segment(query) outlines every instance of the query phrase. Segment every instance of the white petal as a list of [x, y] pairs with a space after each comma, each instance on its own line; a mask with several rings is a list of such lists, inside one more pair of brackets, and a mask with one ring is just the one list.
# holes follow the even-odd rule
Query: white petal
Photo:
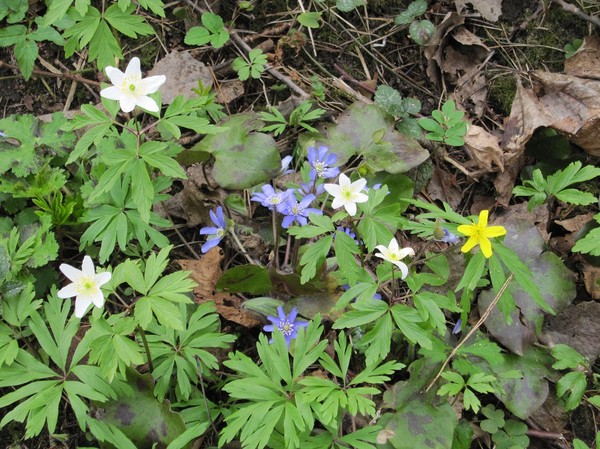
[[378, 250], [382, 253], [387, 253], [388, 248], [383, 245], [378, 245], [374, 248]]
[[75, 316], [78, 318], [82, 318], [84, 315], [89, 306], [91, 305], [92, 301], [90, 297], [86, 297], [84, 296], [80, 295], [76, 298], [75, 305]]
[[394, 264], [401, 270], [402, 275], [401, 279], [405, 279], [407, 277], [408, 273], [408, 269], [407, 265], [399, 261]]
[[414, 256], [415, 254], [415, 252], [412, 248], [408, 247], [407, 247], [400, 250], [399, 251], [399, 255], [401, 259], [406, 257], [409, 256]]
[[353, 196], [353, 201], [358, 203], [362, 203], [368, 201], [368, 195], [367, 195], [363, 193], [355, 192]]
[[161, 86], [166, 82], [166, 76], [162, 75], [154, 76], [148, 77], [142, 80], [140, 84], [140, 87], [145, 94], [150, 94], [158, 91]]
[[352, 189], [356, 191], [359, 191], [363, 190], [366, 185], [367, 181], [366, 179], [362, 178], [361, 178], [356, 181], [352, 183]]
[[141, 76], [140, 61], [138, 57], [133, 57], [135, 58], [132, 58], [127, 67], [125, 72], [125, 76], [129, 78], [141, 78]]
[[93, 262], [91, 258], [91, 257], [86, 255], [83, 260], [82, 267], [82, 273], [87, 276], [89, 277], [93, 277], [95, 275], [95, 271]]
[[340, 197], [334, 197], [331, 206], [333, 209], [337, 209], [341, 207], [345, 207], [345, 200]]
[[330, 194], [335, 197], [339, 197], [341, 194], [341, 188], [340, 186], [336, 184], [332, 184], [328, 183], [329, 184], [324, 184], [324, 189]]
[[356, 214], [357, 210], [356, 203], [352, 201], [347, 201], [344, 206], [346, 210], [350, 216], [354, 216]]
[[101, 90], [100, 95], [105, 98], [113, 100], [119, 100], [123, 97], [123, 93], [121, 89], [117, 87], [113, 86], [111, 86]]
[[132, 112], [136, 105], [136, 99], [130, 96], [123, 96], [119, 99], [120, 105], [120, 107], [123, 112]]
[[108, 66], [105, 70], [108, 77], [113, 85], [120, 85], [123, 81], [125, 75], [122, 71], [117, 68], [112, 67]]
[[110, 272], [102, 272], [95, 275], [94, 280], [95, 284], [99, 287], [109, 282], [112, 276]]
[[381, 253], [375, 253], [374, 255], [377, 257], [379, 257], [385, 260], [389, 260], [385, 253], [383, 252], [379, 252]]
[[343, 173], [341, 173], [339, 177], [339, 185], [343, 187], [344, 186], [350, 186], [351, 184], [350, 179]]
[[90, 296], [91, 301], [95, 306], [101, 308], [104, 304], [104, 296], [100, 289], [99, 288], [96, 292], [91, 295]]
[[59, 290], [57, 294], [58, 298], [59, 298], [63, 299], [72, 297], [77, 295], [77, 291], [74, 283], [71, 283]]
[[73, 282], [77, 281], [83, 275], [82, 271], [79, 270], [70, 265], [66, 264], [60, 264], [59, 269], [67, 278]]
[[389, 251], [394, 253], [399, 251], [399, 245], [396, 239], [394, 238], [393, 237], [388, 246]]
[[147, 96], [141, 96], [136, 99], [136, 101], [137, 105], [151, 112], [155, 112], [159, 111], [159, 108], [156, 102], [151, 98]]

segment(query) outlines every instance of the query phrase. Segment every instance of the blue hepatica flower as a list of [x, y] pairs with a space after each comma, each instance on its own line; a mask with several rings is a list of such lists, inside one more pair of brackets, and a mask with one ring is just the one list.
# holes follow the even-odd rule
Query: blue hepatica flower
[[279, 175], [281, 176], [289, 174], [294, 173], [294, 169], [288, 169], [292, 161], [293, 157], [289, 155], [282, 158], [281, 163], [281, 169]]
[[287, 229], [294, 221], [298, 222], [302, 226], [307, 224], [307, 216], [312, 213], [322, 215], [322, 211], [318, 209], [309, 207], [315, 198], [314, 194], [308, 194], [299, 203], [294, 196], [290, 196], [286, 202], [282, 212], [285, 216], [282, 222], [282, 226]]
[[283, 212], [286, 206], [286, 202], [293, 192], [293, 189], [289, 189], [284, 192], [275, 190], [270, 184], [266, 184], [261, 188], [262, 192], [255, 192], [252, 194], [251, 201], [259, 202], [265, 207], [271, 210], [276, 210], [281, 213]]
[[199, 232], [202, 235], [208, 235], [207, 240], [202, 246], [201, 249], [202, 253], [206, 253], [212, 248], [219, 244], [219, 243], [226, 234], [227, 224], [223, 214], [222, 206], [216, 209], [216, 213], [210, 210], [209, 215], [215, 226], [202, 227]]
[[308, 147], [308, 160], [310, 167], [311, 165], [310, 177], [313, 181], [316, 177], [325, 178], [334, 178], [338, 176], [340, 172], [339, 168], [333, 166], [337, 160], [336, 154], [329, 153], [329, 149], [321, 145], [318, 150], [313, 147]]
[[[263, 328], [264, 331], [273, 333], [276, 329], [282, 332], [285, 338], [286, 343], [289, 349], [291, 340], [297, 338], [297, 329], [305, 327], [310, 323], [303, 321], [297, 321], [296, 319], [298, 311], [296, 307], [292, 308], [288, 317], [285, 313], [282, 306], [277, 307], [278, 317], [268, 316], [267, 319], [273, 324], [265, 325]], [[272, 343], [272, 339], [269, 341]]]
[[442, 242], [451, 244], [455, 244], [459, 242], [459, 237], [452, 233], [447, 229], [443, 227], [443, 231], [444, 235], [440, 240]]

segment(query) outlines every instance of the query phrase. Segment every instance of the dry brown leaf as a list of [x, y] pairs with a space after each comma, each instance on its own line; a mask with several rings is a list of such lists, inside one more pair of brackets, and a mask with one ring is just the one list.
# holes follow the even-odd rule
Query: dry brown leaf
[[462, 13], [465, 8], [467, 3], [471, 4], [475, 10], [476, 10], [481, 14], [482, 18], [491, 22], [497, 22], [502, 13], [502, 0], [455, 0], [454, 4], [455, 3], [458, 13]]
[[550, 127], [565, 135], [574, 143], [580, 146], [588, 153], [600, 157], [600, 81], [591, 79], [585, 79], [567, 75], [537, 71], [534, 75], [535, 84], [533, 90], [525, 89], [522, 85], [518, 84], [516, 96], [505, 130], [501, 146], [506, 150], [517, 155], [524, 151], [525, 145], [537, 128], [542, 127]]
[[485, 170], [492, 171], [492, 165], [496, 165], [501, 171], [504, 171], [503, 159], [505, 155], [499, 145], [499, 139], [495, 136], [487, 131], [483, 128], [475, 125], [469, 124], [467, 133], [464, 137], [465, 145], [469, 151], [474, 160], [476, 160], [479, 166]]
[[565, 73], [569, 75], [576, 76], [582, 78], [590, 78], [600, 80], [600, 37], [596, 36], [586, 36], [581, 46], [573, 56], [565, 60]]
[[261, 322], [258, 318], [242, 308], [242, 300], [234, 295], [215, 291], [215, 286], [222, 274], [221, 263], [224, 257], [223, 251], [220, 247], [215, 247], [210, 250], [199, 260], [176, 260], [182, 269], [191, 271], [191, 276], [198, 284], [193, 292], [196, 303], [201, 303], [209, 301], [214, 301], [217, 311], [223, 318], [249, 328], [260, 326]]
[[472, 110], [476, 116], [480, 117], [485, 111], [488, 87], [480, 67], [490, 53], [490, 49], [478, 37], [463, 26], [464, 19], [456, 13], [448, 13], [437, 29], [424, 52], [428, 60], [427, 74], [436, 85], [441, 86], [446, 79], [457, 86], [454, 94], [456, 102], [466, 110]]
[[431, 199], [443, 201], [449, 204], [455, 211], [462, 199], [462, 190], [458, 185], [456, 177], [434, 165], [432, 176], [426, 188], [427, 193]]
[[590, 212], [590, 213], [578, 215], [572, 218], [563, 220], [556, 220], [555, 223], [559, 225], [567, 231], [571, 233], [575, 233], [579, 231], [582, 227], [593, 219], [594, 214]]
[[581, 269], [583, 274], [584, 279], [584, 283], [586, 290], [594, 300], [600, 300], [600, 286], [597, 284], [600, 280], [600, 267], [595, 266], [588, 263], [584, 262]]
[[187, 52], [181, 52], [174, 50], [168, 54], [156, 63], [149, 73], [150, 76], [161, 75], [166, 75], [166, 82], [161, 88], [161, 96], [163, 104], [170, 104], [178, 95], [182, 95], [184, 98], [189, 99], [196, 96], [192, 89], [198, 88], [198, 82], [200, 79], [205, 87], [209, 87], [213, 85], [213, 80], [210, 69], [203, 63], [197, 60]]

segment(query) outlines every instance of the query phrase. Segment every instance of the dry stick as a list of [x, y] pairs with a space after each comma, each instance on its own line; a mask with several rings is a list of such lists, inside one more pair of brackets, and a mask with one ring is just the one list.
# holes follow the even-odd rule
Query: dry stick
[[[54, 73], [49, 71], [45, 71], [37, 69], [33, 69], [32, 74], [34, 75], [47, 77], [60, 78], [64, 78], [82, 83], [88, 84], [96, 86], [100, 86], [100, 83], [96, 81], [90, 80], [68, 73], [63, 72], [59, 73]], [[0, 61], [0, 69], [5, 68], [9, 68], [15, 70], [19, 70], [20, 67]]]
[[593, 24], [600, 29], [600, 19], [596, 17], [590, 16], [586, 14], [575, 6], [566, 2], [563, 0], [550, 0], [554, 3], [562, 7], [566, 11], [571, 13], [580, 18]]
[[450, 361], [458, 351], [473, 334], [480, 328], [502, 296], [515, 274], [511, 273], [504, 283], [494, 299], [482, 315], [479, 320], [467, 334], [452, 351], [447, 358], [434, 378], [430, 383], [425, 390], [427, 393], [439, 378]]
[[[306, 92], [296, 84], [294, 82], [291, 78], [283, 74], [277, 70], [271, 67], [266, 69], [269, 74], [286, 84], [293, 91], [302, 98], [308, 98], [309, 94]], [[230, 35], [231, 39], [241, 47], [247, 52], [249, 52], [253, 49], [235, 32], [231, 32]]]

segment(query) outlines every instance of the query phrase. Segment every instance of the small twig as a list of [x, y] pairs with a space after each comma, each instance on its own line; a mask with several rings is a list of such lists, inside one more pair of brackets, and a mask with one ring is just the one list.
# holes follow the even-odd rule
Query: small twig
[[429, 384], [424, 392], [428, 392], [439, 378], [450, 361], [455, 356], [458, 351], [475, 332], [480, 328], [502, 296], [504, 292], [515, 275], [512, 272], [505, 281], [498, 293], [482, 315], [479, 320], [451, 352], [442, 365], [435, 377]]
[[[72, 74], [67, 72], [54, 73], [49, 71], [45, 71], [37, 69], [33, 69], [32, 75], [57, 78], [64, 78], [82, 83], [91, 85], [96, 86], [100, 86], [100, 83], [96, 81], [86, 79]], [[7, 62], [0, 61], [0, 69], [7, 68], [15, 70], [19, 70], [18, 66], [6, 63]]]
[[563, 0], [550, 0], [554, 3], [562, 7], [565, 11], [569, 12], [582, 19], [594, 25], [600, 29], [600, 19], [596, 17], [590, 16], [586, 14], [574, 5], [570, 4]]
[[335, 62], [334, 67], [342, 76], [341, 79], [343, 79], [347, 80], [372, 94], [375, 94], [375, 89], [356, 79], [349, 74], [341, 67], [336, 63]]
[[[309, 94], [306, 92], [296, 84], [294, 82], [291, 78], [283, 74], [276, 69], [272, 67], [268, 67], [266, 70], [269, 74], [285, 84], [294, 92], [302, 98], [308, 98]], [[233, 41], [248, 53], [253, 49], [235, 32], [231, 30], [230, 36]]]
[[527, 431], [527, 435], [531, 437], [540, 438], [538, 439], [557, 440], [564, 441], [565, 439], [564, 435], [560, 433], [554, 433], [541, 430], [532, 429], [528, 429]]

